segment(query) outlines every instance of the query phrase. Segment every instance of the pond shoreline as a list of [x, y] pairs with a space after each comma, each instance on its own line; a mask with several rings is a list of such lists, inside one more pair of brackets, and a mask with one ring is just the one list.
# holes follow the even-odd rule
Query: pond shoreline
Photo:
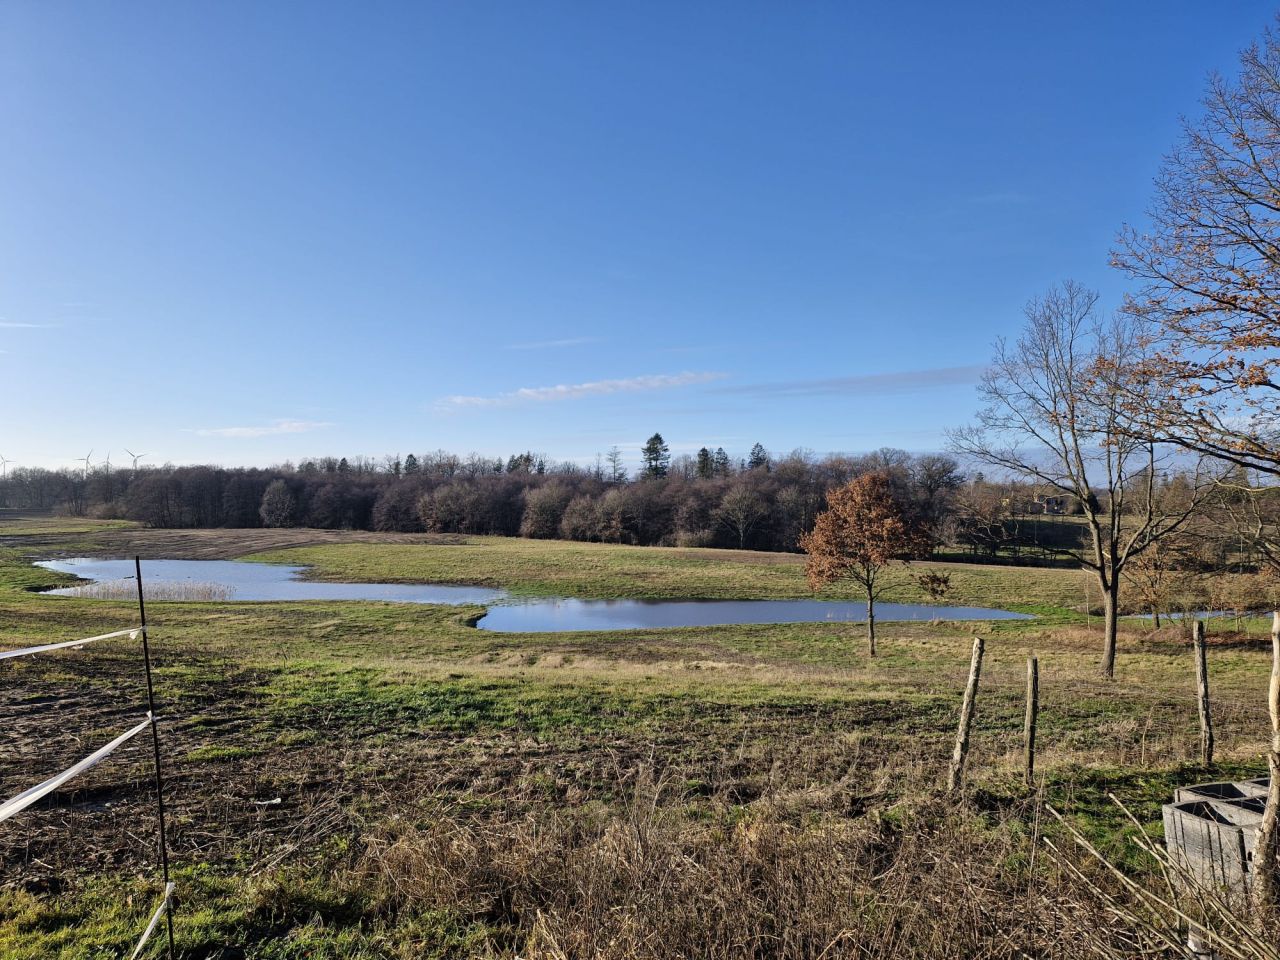
[[[795, 623], [864, 623], [867, 609], [861, 601], [805, 599], [599, 599], [564, 597], [519, 597], [499, 588], [437, 583], [345, 582], [305, 579], [306, 567], [244, 560], [157, 560], [144, 561], [144, 583], [149, 578], [157, 602], [290, 602], [307, 600], [410, 603], [486, 607], [486, 612], [468, 623], [480, 630], [508, 633], [607, 631]], [[36, 567], [80, 577], [85, 583], [43, 591], [47, 595], [97, 599], [126, 599], [133, 588], [131, 560], [80, 557], [35, 562]], [[876, 605], [878, 622], [1026, 620], [1030, 615], [996, 608], [883, 602]]]

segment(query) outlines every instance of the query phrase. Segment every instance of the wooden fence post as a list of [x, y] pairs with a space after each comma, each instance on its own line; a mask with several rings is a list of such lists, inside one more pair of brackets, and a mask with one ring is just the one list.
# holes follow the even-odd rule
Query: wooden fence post
[[1032, 655], [1027, 662], [1026, 710], [1024, 724], [1024, 742], [1025, 754], [1024, 777], [1027, 786], [1032, 787], [1034, 780], [1036, 737], [1036, 727], [1038, 716], [1038, 698], [1039, 692], [1038, 659]]
[[984, 650], [984, 640], [980, 637], [974, 637], [971, 662], [948, 780], [948, 791], [954, 793], [960, 789], [969, 746], [970, 734], [974, 712]]
[[1280, 611], [1274, 612], [1271, 633], [1273, 656], [1268, 698], [1271, 727], [1271, 740], [1268, 752], [1270, 783], [1267, 800], [1256, 843], [1254, 867], [1255, 871], [1253, 890], [1256, 902], [1266, 912], [1280, 907], [1280, 810]]
[[1214, 737], [1212, 723], [1205, 634], [1205, 623], [1198, 619], [1193, 625], [1193, 647], [1195, 659], [1197, 690], [1197, 702], [1199, 715], [1201, 736], [1201, 759], [1204, 764], [1209, 765], [1213, 764], [1214, 746]]

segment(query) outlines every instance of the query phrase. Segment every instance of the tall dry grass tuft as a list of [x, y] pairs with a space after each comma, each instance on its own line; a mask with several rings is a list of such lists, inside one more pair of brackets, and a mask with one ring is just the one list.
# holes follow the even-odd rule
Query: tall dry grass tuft
[[1060, 844], [1045, 838], [1052, 861], [1078, 886], [1077, 898], [1051, 903], [1064, 931], [1086, 954], [1109, 960], [1134, 957], [1185, 957], [1199, 960], [1280, 960], [1280, 917], [1261, 914], [1240, 891], [1212, 890], [1201, 885], [1156, 841], [1149, 837], [1139, 822], [1114, 795], [1111, 800], [1126, 814], [1136, 829], [1135, 843], [1147, 854], [1156, 883], [1144, 883], [1108, 859], [1080, 831], [1051, 807], [1046, 808], [1067, 834]]
[[1022, 819], [989, 820], [968, 807], [934, 796], [917, 807], [853, 819], [838, 816], [780, 815], [779, 808], [763, 806], [756, 812], [728, 808], [711, 819], [690, 819], [678, 802], [663, 802], [668, 786], [643, 776], [625, 807], [567, 810], [484, 820], [458, 810], [439, 809], [420, 820], [393, 819], [371, 829], [356, 871], [388, 910], [446, 911], [494, 929], [491, 953], [526, 958], [676, 958], [814, 960], [838, 957], [913, 958], [1076, 956], [1059, 945], [1060, 912], [1046, 907], [1045, 899], [1075, 896], [1077, 887], [1064, 871], [1037, 872]]

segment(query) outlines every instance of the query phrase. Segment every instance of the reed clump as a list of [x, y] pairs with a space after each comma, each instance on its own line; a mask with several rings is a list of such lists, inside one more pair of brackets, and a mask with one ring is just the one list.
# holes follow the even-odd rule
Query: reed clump
[[[235, 587], [213, 582], [148, 580], [145, 586], [146, 600], [151, 601], [186, 601], [193, 602], [208, 601], [212, 602], [234, 600]], [[137, 600], [137, 587], [134, 579], [119, 579], [93, 582], [68, 588], [59, 592], [63, 595], [84, 599], [105, 600]]]

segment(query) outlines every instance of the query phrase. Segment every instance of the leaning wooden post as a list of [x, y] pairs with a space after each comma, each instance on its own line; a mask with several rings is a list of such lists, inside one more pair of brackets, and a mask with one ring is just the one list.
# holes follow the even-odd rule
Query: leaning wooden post
[[960, 789], [969, 746], [971, 729], [974, 712], [984, 650], [984, 640], [980, 637], [974, 637], [971, 662], [948, 780], [948, 792], [956, 792]]
[[1199, 715], [1201, 736], [1200, 741], [1202, 762], [1207, 765], [1213, 764], [1214, 742], [1210, 704], [1210, 696], [1206, 654], [1205, 623], [1197, 619], [1193, 626], [1193, 645], [1195, 661], [1197, 688], [1197, 702]]
[[1280, 819], [1280, 610], [1273, 613], [1271, 634], [1273, 654], [1268, 700], [1271, 728], [1271, 740], [1268, 752], [1270, 783], [1267, 800], [1256, 843], [1255, 861], [1254, 894], [1258, 907], [1268, 912], [1280, 906], [1280, 831], [1277, 824]]
[[1027, 786], [1031, 787], [1034, 782], [1036, 736], [1036, 727], [1038, 716], [1038, 659], [1032, 655], [1027, 662], [1026, 710], [1024, 724], [1024, 742], [1025, 754], [1024, 777]]

